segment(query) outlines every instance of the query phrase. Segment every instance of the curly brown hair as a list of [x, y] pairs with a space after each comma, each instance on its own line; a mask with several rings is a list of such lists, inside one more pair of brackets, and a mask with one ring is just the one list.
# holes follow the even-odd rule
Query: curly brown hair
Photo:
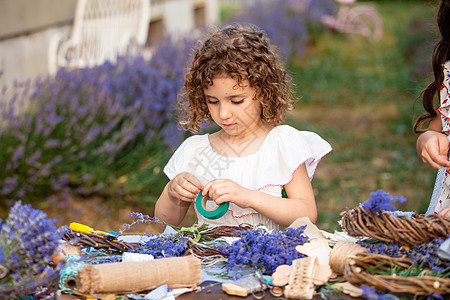
[[450, 59], [450, 0], [442, 0], [438, 9], [436, 19], [438, 27], [440, 32], [441, 38], [435, 46], [432, 57], [432, 65], [434, 76], [434, 81], [429, 84], [422, 93], [422, 102], [425, 112], [416, 119], [413, 130], [415, 134], [424, 132], [423, 126], [438, 115], [435, 106], [435, 99], [439, 99], [439, 94], [444, 78], [442, 69], [442, 65], [448, 60]]
[[293, 97], [291, 77], [284, 68], [277, 49], [271, 44], [269, 39], [264, 32], [253, 25], [247, 24], [233, 24], [215, 30], [207, 40], [199, 43], [194, 51], [194, 57], [190, 69], [185, 75], [183, 88], [178, 100], [180, 107], [179, 122], [189, 131], [197, 133], [203, 123], [212, 123], [212, 119], [207, 106], [203, 90], [213, 84], [213, 79], [224, 75], [236, 80], [239, 86], [246, 79], [256, 92], [255, 99], [261, 102], [261, 119], [267, 124], [275, 126], [283, 122], [287, 110], [293, 108]]

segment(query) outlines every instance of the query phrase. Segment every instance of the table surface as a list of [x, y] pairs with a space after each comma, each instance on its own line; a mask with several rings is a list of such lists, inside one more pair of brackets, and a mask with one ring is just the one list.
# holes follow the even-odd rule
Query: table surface
[[[222, 290], [220, 282], [208, 281], [204, 281], [199, 285], [204, 288], [198, 292], [194, 291], [183, 294], [176, 297], [177, 300], [208, 300], [212, 299], [223, 300], [245, 300], [256, 299], [251, 295], [246, 296], [248, 297], [244, 297], [229, 295]], [[81, 297], [73, 295], [62, 294], [60, 298], [62, 300], [74, 300], [85, 299], [85, 297]], [[269, 290], [265, 290], [265, 295], [263, 299], [266, 300], [281, 299], [272, 295]], [[364, 299], [362, 298], [353, 298], [344, 294], [339, 294], [339, 299], [346, 300], [353, 300]], [[316, 294], [312, 299], [317, 300], [323, 299], [320, 294]]]
[[[222, 291], [221, 284], [220, 282], [206, 281], [200, 284], [201, 287], [205, 287], [199, 292], [191, 292], [180, 295], [175, 298], [178, 300], [208, 300], [212, 299], [225, 300], [234, 300], [255, 299], [251, 294], [246, 297], [244, 297], [229, 295]], [[265, 292], [264, 300], [275, 299], [281, 299], [272, 295], [268, 289]], [[355, 300], [356, 299], [363, 299], [361, 298], [353, 298], [344, 294], [339, 294], [339, 298], [344, 300], [347, 299]], [[317, 294], [311, 299], [316, 300], [323, 299], [320, 294]]]

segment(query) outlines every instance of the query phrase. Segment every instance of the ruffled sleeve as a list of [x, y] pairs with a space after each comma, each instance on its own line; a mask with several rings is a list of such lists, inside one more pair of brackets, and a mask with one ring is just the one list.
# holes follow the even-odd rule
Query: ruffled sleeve
[[166, 165], [163, 170], [167, 177], [171, 180], [177, 175], [182, 172], [187, 172], [194, 173], [196, 169], [196, 165], [195, 163], [197, 155], [207, 146], [205, 142], [207, 143], [207, 135], [195, 135], [188, 138], [179, 146], [170, 159]]
[[[298, 167], [304, 164], [306, 168], [309, 178], [312, 179], [319, 161], [324, 156], [332, 150], [332, 146], [317, 134], [309, 131], [300, 131], [288, 125], [282, 125], [275, 128], [269, 133], [271, 136], [264, 148], [261, 154], [265, 159], [259, 165], [259, 171], [256, 173], [260, 175], [258, 182], [259, 189], [269, 186], [280, 186], [285, 185], [291, 181], [294, 173]], [[267, 163], [269, 159], [271, 163]]]
[[440, 93], [440, 106], [438, 110], [441, 115], [442, 125], [443, 129], [442, 132], [448, 134], [450, 131], [450, 94], [449, 90], [450, 82], [450, 61], [448, 61], [442, 66], [444, 78], [441, 88]]

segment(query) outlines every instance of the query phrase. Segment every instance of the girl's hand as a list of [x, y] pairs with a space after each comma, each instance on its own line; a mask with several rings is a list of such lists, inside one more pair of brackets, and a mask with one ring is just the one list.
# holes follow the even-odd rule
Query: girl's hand
[[446, 208], [442, 209], [439, 213], [439, 215], [445, 218], [446, 219], [450, 220], [450, 208]]
[[445, 166], [450, 167], [450, 163], [447, 158], [447, 154], [449, 149], [449, 140], [445, 134], [431, 130], [425, 132], [420, 135], [417, 141], [417, 150], [420, 157], [424, 163], [431, 167], [435, 169], [439, 169], [439, 166]]
[[170, 181], [168, 185], [168, 191], [169, 197], [173, 199], [177, 199], [188, 202], [193, 202], [200, 191], [203, 187], [202, 183], [192, 174], [187, 172], [182, 172]]
[[216, 179], [207, 183], [204, 188], [202, 194], [203, 196], [209, 193], [209, 198], [214, 201], [219, 205], [224, 202], [232, 202], [242, 208], [246, 208], [250, 207], [251, 199], [251, 195], [252, 191], [243, 187], [231, 180], [227, 179]]

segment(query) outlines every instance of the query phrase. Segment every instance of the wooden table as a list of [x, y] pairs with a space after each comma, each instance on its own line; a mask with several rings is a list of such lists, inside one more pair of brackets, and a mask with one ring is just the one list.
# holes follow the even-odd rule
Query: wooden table
[[[199, 292], [191, 292], [180, 295], [175, 298], [178, 300], [209, 300], [213, 299], [222, 300], [254, 300], [255, 298], [251, 295], [245, 297], [235, 296], [229, 295], [222, 291], [221, 284], [216, 282], [210, 281], [205, 281], [200, 284], [200, 287], [206, 287]], [[287, 299], [284, 297], [276, 297], [271, 294], [267, 289], [263, 300], [279, 299], [282, 298]], [[348, 296], [344, 294], [339, 294], [339, 299], [346, 300], [346, 299], [351, 300], [364, 299], [362, 298], [355, 298]], [[323, 299], [320, 294], [316, 294], [313, 298], [313, 300], [319, 300]]]

